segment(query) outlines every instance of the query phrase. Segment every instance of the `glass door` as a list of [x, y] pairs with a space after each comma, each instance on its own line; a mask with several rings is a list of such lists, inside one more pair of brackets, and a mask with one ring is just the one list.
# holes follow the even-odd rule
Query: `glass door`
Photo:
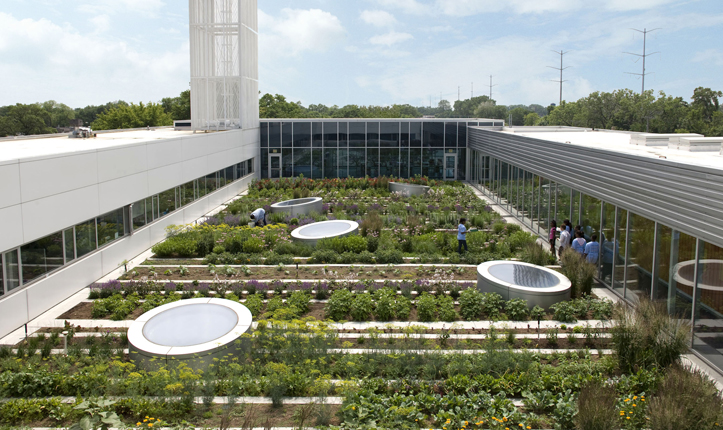
[[269, 178], [281, 178], [281, 154], [269, 154]]
[[444, 180], [456, 180], [456, 176], [457, 156], [456, 154], [445, 154], [445, 159]]

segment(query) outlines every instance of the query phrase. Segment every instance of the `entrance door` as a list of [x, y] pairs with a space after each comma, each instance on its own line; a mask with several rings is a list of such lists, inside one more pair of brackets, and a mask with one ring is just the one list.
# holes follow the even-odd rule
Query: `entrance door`
[[457, 156], [456, 154], [445, 154], [445, 159], [444, 180], [456, 180], [456, 176]]
[[269, 154], [269, 178], [281, 178], [281, 154]]

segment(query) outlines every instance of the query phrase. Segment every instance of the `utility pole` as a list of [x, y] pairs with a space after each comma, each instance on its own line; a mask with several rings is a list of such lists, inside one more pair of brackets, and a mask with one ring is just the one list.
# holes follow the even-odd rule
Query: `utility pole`
[[458, 86], [458, 101], [460, 101], [460, 86]]
[[643, 49], [643, 54], [640, 54], [628, 52], [624, 52], [624, 53], [642, 58], [642, 73], [636, 73], [627, 72], [625, 73], [640, 76], [641, 76], [642, 83], [641, 90], [641, 96], [645, 90], [645, 76], [651, 73], [646, 73], [645, 63], [646, 61], [646, 57], [659, 53], [659, 51], [654, 52], [649, 54], [646, 53], [646, 40], [647, 34], [660, 29], [661, 28], [657, 28], [650, 30], [645, 29], [641, 30], [632, 28], [630, 29], [643, 34], [644, 38]]
[[471, 98], [473, 98], [474, 97], [473, 92], [474, 85], [472, 81], [471, 86]]
[[492, 75], [490, 75], [490, 84], [488, 85], [489, 89], [489, 96], [490, 102], [492, 99], [492, 88], [498, 85], [492, 85]]
[[560, 80], [551, 80], [554, 82], [558, 82], [560, 87], [559, 94], [559, 105], [561, 105], [562, 99], [563, 82], [567, 82], [563, 78], [563, 71], [570, 67], [563, 67], [563, 55], [571, 51], [551, 51], [560, 55], [560, 67], [548, 66], [547, 67], [555, 69], [560, 71]]

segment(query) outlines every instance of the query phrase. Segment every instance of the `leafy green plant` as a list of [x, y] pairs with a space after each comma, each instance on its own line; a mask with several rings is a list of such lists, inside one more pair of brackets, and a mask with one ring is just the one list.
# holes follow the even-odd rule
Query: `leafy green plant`
[[478, 319], [482, 313], [483, 295], [475, 288], [468, 288], [460, 293], [459, 299], [461, 316], [466, 320], [474, 320]]
[[575, 309], [573, 305], [570, 301], [564, 301], [553, 304], [550, 308], [554, 313], [554, 319], [561, 322], [573, 323], [577, 321]]
[[396, 299], [396, 292], [389, 288], [383, 288], [374, 292], [374, 298], [375, 304], [374, 313], [376, 321], [391, 321], [395, 315]]
[[364, 293], [359, 293], [361, 294], [356, 294], [351, 306], [350, 312], [353, 320], [358, 321], [365, 321], [369, 320], [369, 317], [373, 310], [373, 301], [371, 295]]
[[457, 320], [458, 316], [456, 311], [454, 307], [454, 300], [452, 297], [444, 295], [437, 298], [439, 309], [439, 316], [440, 320], [448, 322], [452, 322]]
[[122, 422], [116, 413], [111, 410], [113, 405], [117, 402], [108, 400], [85, 400], [74, 408], [79, 411], [84, 415], [79, 422], [72, 425], [69, 430], [107, 430], [111, 428], [119, 428], [123, 426]]
[[546, 331], [546, 339], [548, 343], [549, 346], [554, 348], [557, 347], [558, 343], [558, 336], [559, 330], [556, 328], [551, 328]]
[[545, 315], [545, 310], [541, 307], [537, 305], [535, 305], [530, 312], [530, 315], [531, 319], [536, 320], [540, 320], [544, 319]]
[[516, 321], [522, 321], [526, 320], [529, 314], [529, 309], [526, 300], [518, 298], [513, 299], [509, 300], [505, 303], [505, 312], [510, 319]]
[[336, 321], [343, 320], [349, 313], [351, 309], [353, 297], [352, 293], [345, 289], [339, 289], [332, 293], [324, 309], [326, 317]]
[[288, 305], [297, 308], [300, 315], [306, 314], [309, 310], [309, 304], [311, 299], [310, 295], [306, 292], [302, 291], [293, 291], [287, 301]]
[[394, 249], [378, 249], [375, 254], [375, 259], [378, 264], [403, 264], [404, 262], [403, 255], [401, 251]]
[[307, 262], [310, 264], [333, 264], [337, 263], [339, 259], [339, 254], [332, 250], [318, 250], [313, 252], [311, 256]]
[[258, 294], [249, 294], [245, 300], [244, 304], [249, 310], [254, 317], [258, 316], [263, 306], [263, 299], [262, 295]]
[[426, 322], [430, 322], [435, 320], [436, 312], [436, 302], [435, 297], [424, 291], [419, 297], [416, 304], [417, 309], [417, 313], [419, 321]]
[[483, 293], [482, 298], [482, 309], [483, 313], [487, 315], [489, 319], [496, 319], [499, 315], [503, 303], [502, 296], [496, 293]]

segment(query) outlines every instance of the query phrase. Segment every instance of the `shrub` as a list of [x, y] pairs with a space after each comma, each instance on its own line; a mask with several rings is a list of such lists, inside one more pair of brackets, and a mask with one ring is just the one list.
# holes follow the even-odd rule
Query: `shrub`
[[553, 304], [550, 308], [554, 313], [554, 318], [560, 322], [573, 323], [577, 321], [575, 308], [572, 302], [568, 301], [564, 301]]
[[592, 286], [594, 281], [594, 277], [597, 272], [596, 266], [592, 263], [587, 262], [583, 255], [568, 247], [561, 255], [561, 271], [571, 282], [571, 294], [574, 299], [591, 293]]
[[389, 288], [383, 288], [374, 292], [375, 306], [374, 313], [376, 321], [390, 321], [394, 318], [396, 303], [396, 292]]
[[581, 388], [577, 400], [578, 412], [575, 418], [576, 428], [580, 430], [611, 430], [620, 428], [619, 415], [616, 409], [617, 395], [615, 390], [612, 386], [604, 385], [601, 382], [595, 381], [587, 384]]
[[679, 361], [681, 355], [687, 352], [690, 341], [690, 324], [685, 318], [669, 315], [663, 303], [655, 303], [643, 298], [634, 308], [621, 303], [616, 305], [613, 314], [615, 322], [611, 329], [612, 337], [612, 348], [617, 358], [622, 372], [633, 373], [639, 369], [656, 367], [661, 368], [667, 367]]
[[287, 301], [289, 306], [293, 306], [297, 308], [300, 315], [306, 314], [309, 310], [309, 305], [311, 297], [307, 292], [301, 291], [294, 291], [290, 296]]
[[508, 245], [511, 252], [515, 252], [520, 249], [522, 249], [528, 245], [534, 245], [536, 240], [536, 236], [532, 234], [521, 231], [516, 231], [510, 235], [506, 241]]
[[226, 250], [224, 246], [218, 245], [214, 247], [212, 252], [215, 254], [222, 254], [226, 252]]
[[541, 266], [555, 264], [556, 258], [554, 255], [550, 254], [548, 250], [534, 242], [533, 243], [529, 243], [524, 246], [520, 255], [520, 259], [524, 262]]
[[397, 319], [402, 320], [407, 320], [411, 312], [412, 305], [410, 299], [406, 297], [402, 296], [397, 296], [396, 300], [395, 309], [395, 314]]
[[244, 304], [249, 310], [253, 316], [258, 316], [263, 306], [263, 299], [262, 295], [258, 294], [252, 294], [247, 297]]
[[398, 250], [388, 249], [379, 249], [375, 254], [375, 259], [378, 264], [403, 264], [404, 261], [402, 252]]
[[367, 251], [371, 252], [371, 253], [375, 252], [378, 248], [379, 240], [379, 238], [374, 236], [371, 236], [367, 237]]
[[197, 252], [197, 245], [196, 240], [183, 234], [178, 234], [180, 235], [170, 237], [164, 241], [153, 246], [152, 251], [157, 257], [172, 257], [176, 256], [181, 257], [194, 257]]
[[417, 312], [419, 321], [425, 322], [429, 322], [434, 321], [436, 313], [436, 302], [435, 297], [424, 291], [419, 297], [416, 304], [417, 306]]
[[655, 393], [649, 401], [647, 412], [649, 418], [648, 427], [652, 430], [695, 429], [711, 429], [718, 428], [718, 424], [723, 420], [723, 400], [714, 383], [701, 370], [688, 367], [675, 366], [667, 372]]
[[317, 249], [330, 249], [340, 254], [347, 252], [357, 254], [367, 250], [367, 241], [364, 237], [356, 235], [351, 235], [351, 236], [321, 239], [317, 244]]
[[313, 253], [307, 262], [311, 264], [335, 264], [339, 259], [339, 255], [335, 251], [331, 250], [318, 250], [313, 252]]
[[375, 260], [374, 254], [368, 251], [363, 251], [357, 256], [357, 260], [359, 263], [368, 264], [372, 264], [376, 261]]
[[365, 321], [369, 320], [369, 317], [373, 310], [373, 303], [371, 295], [366, 293], [359, 293], [361, 294], [356, 294], [351, 306], [350, 311], [353, 320], [358, 321]]
[[258, 238], [249, 238], [242, 244], [242, 249], [244, 253], [255, 254], [263, 252], [265, 248], [264, 241]]
[[487, 315], [489, 319], [494, 319], [498, 317], [503, 304], [502, 296], [496, 293], [484, 293], [482, 297], [482, 307], [483, 313]]
[[290, 265], [294, 263], [293, 255], [280, 255], [273, 251], [266, 254], [265, 261], [265, 265], [280, 265], [278, 264]]
[[378, 236], [382, 230], [383, 226], [383, 220], [376, 211], [369, 212], [361, 223], [359, 229], [362, 236], [367, 236], [371, 234]]
[[482, 294], [476, 288], [468, 288], [460, 293], [459, 299], [461, 316], [466, 320], [478, 320], [482, 312]]
[[350, 312], [353, 298], [353, 296], [351, 292], [345, 289], [340, 289], [333, 292], [328, 301], [324, 309], [326, 317], [337, 321], [345, 319]]
[[529, 314], [529, 309], [527, 303], [527, 301], [519, 298], [515, 298], [510, 300], [505, 303], [505, 312], [510, 319], [517, 321], [522, 321], [526, 320]]
[[457, 320], [458, 316], [456, 311], [454, 307], [454, 300], [452, 297], [444, 295], [446, 296], [438, 296], [437, 300], [439, 308], [439, 316], [440, 320], [448, 322], [452, 322]]

